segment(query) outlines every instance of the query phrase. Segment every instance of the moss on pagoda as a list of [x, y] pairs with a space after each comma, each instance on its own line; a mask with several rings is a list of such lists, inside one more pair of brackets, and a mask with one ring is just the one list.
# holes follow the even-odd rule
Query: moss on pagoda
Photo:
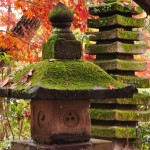
[[89, 28], [98, 28], [110, 26], [114, 26], [117, 25], [125, 27], [143, 27], [145, 23], [145, 18], [137, 18], [127, 17], [120, 15], [116, 14], [110, 17], [105, 17], [98, 19], [88, 19], [88, 20], [87, 24]]
[[97, 126], [93, 125], [92, 128], [92, 136], [94, 137], [98, 137], [102, 138], [100, 137], [107, 138], [121, 138], [126, 139], [127, 137], [127, 130], [128, 132], [128, 138], [135, 138], [136, 136], [136, 128], [132, 127], [128, 127], [128, 129], [125, 127], [109, 126]]
[[112, 120], [125, 121], [149, 121], [150, 117], [150, 109], [149, 111], [145, 111], [129, 110], [125, 110], [109, 109], [90, 109], [90, 114], [92, 119], [99, 120], [110, 120], [108, 121]]
[[119, 39], [128, 40], [132, 40], [136, 41], [143, 40], [144, 38], [143, 34], [141, 32], [135, 31], [127, 31], [119, 29], [115, 29], [111, 30], [98, 32], [86, 32], [87, 35], [90, 35], [89, 39], [92, 41], [106, 40]]
[[17, 86], [14, 90], [22, 90], [30, 88], [31, 86], [38, 85], [48, 89], [65, 90], [91, 90], [97, 87], [106, 88], [110, 88], [106, 85], [109, 83], [113, 85], [118, 88], [120, 88], [124, 87], [124, 84], [122, 84], [116, 81], [99, 67], [92, 63], [83, 61], [65, 60], [61, 61], [53, 60], [51, 61], [47, 60], [43, 60], [43, 61], [33, 64], [30, 65], [26, 67], [22, 70], [18, 72], [13, 80], [14, 83], [20, 83], [22, 80], [22, 76], [27, 75], [30, 70], [33, 69], [35, 70], [33, 74], [29, 79], [30, 82], [31, 80], [32, 85], [26, 88], [24, 83]]
[[98, 6], [89, 7], [89, 13], [92, 15], [100, 15], [104, 14], [108, 13], [106, 14], [120, 12], [126, 14], [132, 14], [130, 15], [135, 14], [140, 14], [144, 11], [138, 6], [137, 5], [136, 9], [132, 9], [134, 8], [130, 5], [126, 5], [121, 2], [114, 2], [110, 3], [106, 3], [102, 5]]
[[86, 49], [85, 53], [96, 55], [97, 54], [115, 53], [133, 54], [143, 54], [146, 50], [145, 51], [146, 45], [144, 44], [129, 44], [118, 42], [113, 42], [115, 43], [105, 44], [91, 44], [87, 46], [86, 45]]
[[150, 79], [148, 78], [141, 77], [135, 76], [126, 76], [116, 75], [111, 76], [116, 80], [123, 83], [128, 84], [134, 85], [135, 87], [140, 88], [149, 88], [150, 86]]
[[127, 60], [112, 59], [110, 60], [94, 60], [93, 62], [97, 65], [101, 67], [102, 69], [107, 70], [123, 70], [130, 71], [128, 70], [135, 71], [142, 71], [146, 70], [146, 63], [144, 62], [139, 61], [135, 60], [129, 60], [131, 61]]
[[48, 16], [50, 21], [53, 22], [59, 23], [58, 22], [60, 23], [61, 22], [72, 22], [73, 20], [73, 16], [74, 18], [73, 13], [68, 7], [66, 7], [63, 3], [59, 2], [55, 8], [50, 12]]
[[145, 106], [149, 105], [150, 101], [150, 96], [145, 94], [143, 94], [137, 93], [139, 94], [135, 94], [134, 93], [133, 98], [119, 98], [115, 99], [117, 98], [113, 99], [100, 99], [102, 100], [98, 99], [100, 100], [93, 99], [92, 98], [91, 103], [98, 104], [96, 105], [101, 104], [127, 104], [131, 105], [129, 104], [134, 105], [145, 105]]
[[[104, 3], [108, 3], [117, 2], [122, 2], [122, 0], [103, 0]], [[130, 0], [126, 0], [126, 2], [133, 2]]]

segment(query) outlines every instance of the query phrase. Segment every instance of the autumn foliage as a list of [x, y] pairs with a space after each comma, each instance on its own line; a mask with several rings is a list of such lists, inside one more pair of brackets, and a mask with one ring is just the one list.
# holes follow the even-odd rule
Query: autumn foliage
[[[30, 63], [32, 63], [40, 60], [41, 58], [42, 43], [46, 41], [50, 35], [51, 33], [52, 27], [48, 19], [48, 15], [49, 13], [54, 7], [58, 2], [59, 0], [25, 0], [1, 0], [0, 3], [0, 28], [0, 42], [0, 50], [1, 52], [1, 48], [8, 54], [12, 56], [11, 60], [24, 61]], [[80, 0], [70, 0], [66, 1], [66, 0], [59, 1], [64, 3], [73, 11], [74, 15], [74, 19], [73, 24], [71, 28], [74, 30], [79, 28], [81, 32], [85, 32], [87, 29], [87, 17], [91, 17], [88, 13], [87, 7], [92, 3], [93, 4], [103, 3], [103, 0], [86, 0], [88, 1]], [[22, 16], [20, 15], [25, 15], [29, 18], [33, 18], [33, 17], [41, 22], [40, 30], [36, 31], [35, 37], [31, 39], [30, 35], [27, 33], [25, 28], [23, 28], [24, 36], [25, 37], [21, 37], [16, 34], [11, 32], [11, 28], [15, 25], [17, 21], [17, 16], [18, 20]], [[149, 62], [148, 63], [148, 70], [145, 72], [141, 72], [137, 73], [137, 75], [150, 77], [149, 70], [150, 67], [149, 58], [141, 57], [139, 57], [140, 60]], [[90, 60], [94, 58], [93, 56], [85, 55], [82, 57], [87, 60]], [[149, 33], [145, 33], [146, 39], [147, 44], [149, 41]], [[131, 5], [133, 9], [136, 9], [134, 1], [133, 3], [132, 1]], [[123, 3], [126, 3], [126, 0], [122, 0]], [[18, 15], [15, 15], [19, 13], [20, 17], [19, 18]], [[139, 17], [141, 16], [136, 16]], [[149, 51], [149, 46], [148, 49]]]
[[[13, 60], [21, 61], [25, 61], [30, 63], [41, 60], [40, 59], [40, 54], [42, 47], [42, 43], [46, 41], [51, 32], [52, 28], [50, 23], [48, 19], [48, 14], [53, 7], [57, 4], [58, 0], [53, 0], [49, 1], [45, 0], [34, 0], [30, 1], [20, 0], [1, 0], [0, 5], [0, 7], [4, 9], [2, 10], [1, 8], [1, 13], [4, 14], [0, 19], [0, 26], [2, 25], [6, 27], [6, 30], [1, 30], [0, 35], [0, 47], [2, 47], [7, 53], [11, 55]], [[19, 37], [21, 36], [14, 36], [14, 33], [11, 32], [11, 28], [17, 21], [15, 14], [18, 10], [29, 18], [33, 18], [33, 17], [39, 20], [40, 20], [41, 24], [40, 28], [36, 33], [35, 37], [31, 40], [30, 40], [29, 36]], [[61, 0], [61, 2], [65, 3], [74, 13], [74, 21], [72, 27], [72, 29], [77, 29], [78, 27], [81, 31], [86, 31], [86, 21], [89, 15], [84, 0], [78, 0], [78, 3], [73, 0], [69, 0], [69, 2], [66, 2], [66, 0]], [[26, 30], [24, 30], [25, 35], [26, 34]]]

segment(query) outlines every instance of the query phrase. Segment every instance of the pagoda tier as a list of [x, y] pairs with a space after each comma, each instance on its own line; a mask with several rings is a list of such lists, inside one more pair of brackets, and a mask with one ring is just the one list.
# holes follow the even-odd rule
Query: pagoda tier
[[[128, 84], [132, 84], [139, 88], [146, 88], [150, 86], [149, 79], [137, 77], [135, 74], [136, 71], [142, 71], [146, 70], [146, 63], [134, 59], [134, 55], [144, 54], [146, 50], [146, 46], [144, 42], [144, 38], [143, 33], [138, 29], [144, 26], [145, 22], [145, 18], [135, 18], [131, 16], [136, 15], [143, 13], [143, 10], [138, 6], [133, 8], [130, 0], [123, 2], [120, 0], [104, 0], [104, 3], [89, 8], [89, 13], [95, 16], [99, 16], [99, 18], [93, 19], [88, 19], [87, 23], [89, 28], [93, 28], [97, 30], [93, 32], [89, 30], [86, 35], [90, 35], [90, 41], [92, 41], [90, 45], [86, 45], [85, 54], [96, 55], [96, 59], [92, 61], [113, 76], [117, 80], [124, 83]], [[127, 139], [134, 140], [136, 137], [136, 128], [135, 128], [139, 121], [146, 121], [150, 120], [150, 110], [144, 110], [142, 111], [138, 109], [140, 105], [146, 105], [150, 102], [150, 97], [146, 95], [137, 93], [134, 97], [129, 99], [127, 98], [121, 99], [123, 98], [105, 99], [100, 101], [98, 100], [92, 99], [91, 110], [90, 110], [92, 121], [92, 136], [95, 137], [113, 140], [115, 145], [121, 149], [126, 145]]]

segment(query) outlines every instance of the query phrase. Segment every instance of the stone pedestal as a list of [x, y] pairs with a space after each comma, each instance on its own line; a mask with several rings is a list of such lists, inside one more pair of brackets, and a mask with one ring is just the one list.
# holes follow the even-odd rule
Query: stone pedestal
[[35, 142], [31, 140], [16, 141], [12, 142], [11, 149], [12, 150], [113, 150], [112, 146], [112, 142], [103, 140], [91, 139], [90, 142], [78, 143], [71, 144], [67, 144], [57, 145], [58, 144], [52, 145], [40, 144]]

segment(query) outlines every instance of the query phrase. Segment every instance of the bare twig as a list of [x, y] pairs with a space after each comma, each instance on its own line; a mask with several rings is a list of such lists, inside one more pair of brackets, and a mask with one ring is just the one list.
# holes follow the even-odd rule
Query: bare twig
[[4, 103], [4, 111], [6, 116], [6, 120], [7, 120], [10, 131], [12, 135], [14, 141], [15, 137], [11, 126], [8, 116], [6, 108], [7, 109], [5, 102]]

